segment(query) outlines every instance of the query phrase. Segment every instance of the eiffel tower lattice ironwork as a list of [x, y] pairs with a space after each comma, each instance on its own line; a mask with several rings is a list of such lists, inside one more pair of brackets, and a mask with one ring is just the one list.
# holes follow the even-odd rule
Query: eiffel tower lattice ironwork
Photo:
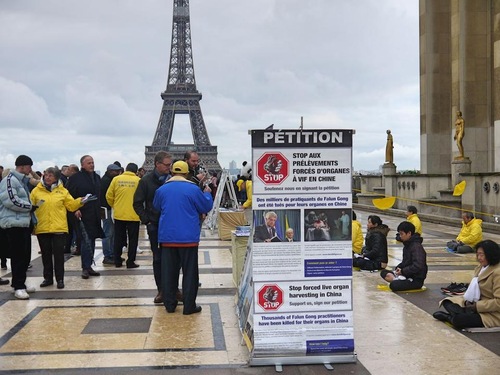
[[[168, 79], [166, 90], [161, 93], [163, 104], [155, 135], [151, 146], [146, 146], [144, 168], [151, 171], [154, 167], [154, 156], [159, 151], [166, 151], [171, 153], [175, 159], [183, 159], [185, 151], [194, 150], [199, 154], [201, 163], [206, 170], [220, 171], [221, 168], [217, 158], [217, 146], [211, 145], [202, 114], [199, 102], [202, 98], [202, 94], [196, 88], [192, 50], [189, 5], [189, 0], [173, 0], [173, 16], [171, 49]], [[188, 114], [190, 122], [194, 144], [176, 144], [172, 143], [173, 128], [176, 114]]]

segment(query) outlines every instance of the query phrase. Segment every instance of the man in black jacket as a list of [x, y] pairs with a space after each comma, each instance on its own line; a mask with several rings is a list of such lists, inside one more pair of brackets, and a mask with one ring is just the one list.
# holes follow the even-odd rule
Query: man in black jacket
[[428, 267], [426, 263], [426, 252], [422, 245], [423, 239], [418, 233], [415, 233], [415, 226], [407, 220], [398, 225], [397, 230], [404, 245], [403, 252], [403, 258], [401, 263], [397, 265], [394, 271], [382, 270], [380, 276], [390, 283], [390, 287], [392, 291], [399, 291], [419, 289], [423, 286], [428, 271]]
[[101, 181], [100, 177], [94, 170], [94, 159], [89, 155], [85, 155], [80, 159], [81, 165], [81, 170], [69, 178], [66, 188], [74, 198], [83, 197], [90, 194], [97, 198], [89, 202], [75, 212], [75, 217], [82, 222], [77, 227], [82, 237], [81, 250], [82, 278], [87, 279], [91, 276], [100, 276], [100, 274], [92, 269], [93, 260], [95, 249], [95, 239], [105, 237], [101, 226], [100, 203], [100, 198]]
[[162, 303], [161, 286], [161, 250], [158, 246], [158, 225], [160, 213], [153, 208], [153, 201], [156, 190], [166, 182], [170, 177], [170, 169], [172, 161], [172, 155], [164, 151], [160, 151], [155, 155], [154, 162], [154, 170], [148, 173], [140, 180], [136, 191], [134, 195], [134, 200], [133, 205], [134, 209], [139, 216], [142, 224], [146, 225], [152, 253], [153, 253], [153, 269], [155, 281], [157, 287], [158, 293], [154, 299], [154, 303]]

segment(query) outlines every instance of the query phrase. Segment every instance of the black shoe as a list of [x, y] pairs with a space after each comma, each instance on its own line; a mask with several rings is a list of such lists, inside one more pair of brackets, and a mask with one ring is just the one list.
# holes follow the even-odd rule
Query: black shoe
[[53, 285], [53, 280], [44, 279], [42, 283], [41, 282], [40, 287], [46, 287], [52, 285]]
[[453, 282], [451, 283], [447, 286], [445, 287], [441, 287], [441, 291], [444, 293], [448, 293], [452, 291], [453, 289], [457, 287], [457, 283]]
[[89, 276], [100, 276], [100, 273], [95, 271], [91, 268], [87, 270], [89, 271], [88, 272]]
[[132, 264], [127, 264], [127, 266], [126, 266], [128, 269], [137, 268], [139, 267], [139, 265], [135, 263], [130, 263]]
[[124, 265], [121, 263], [115, 263], [115, 267], [118, 268], [122, 267]]
[[162, 293], [160, 292], [159, 291], [157, 295], [154, 299], [153, 302], [156, 303], [163, 303]]
[[194, 310], [190, 311], [183, 311], [183, 315], [189, 315], [201, 312], [202, 311], [202, 307], [200, 306], [196, 306]]
[[60, 281], [57, 281], [57, 289], [63, 289], [65, 286], [63, 281], [62, 280], [58, 280]]
[[82, 276], [81, 274], [82, 279], [89, 279], [89, 274], [88, 270], [82, 270]]
[[7, 280], [0, 278], [0, 285], [6, 285], [10, 283], [10, 282], [11, 281]]
[[102, 262], [103, 264], [114, 265], [115, 263], [113, 259], [108, 257], [104, 257], [103, 261]]
[[451, 322], [451, 315], [445, 312], [441, 311], [437, 311], [433, 313], [433, 317], [438, 320], [444, 322]]
[[177, 305], [176, 303], [175, 305], [167, 306], [166, 307], [167, 312], [170, 313], [174, 313], [176, 309]]

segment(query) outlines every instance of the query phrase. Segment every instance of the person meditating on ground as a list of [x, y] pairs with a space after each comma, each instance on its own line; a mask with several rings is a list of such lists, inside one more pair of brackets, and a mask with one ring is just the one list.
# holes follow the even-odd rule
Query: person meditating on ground
[[376, 215], [370, 215], [368, 218], [367, 227], [368, 231], [365, 240], [365, 246], [362, 250], [362, 254], [361, 255], [354, 253], [353, 256], [353, 266], [361, 269], [362, 270], [367, 270], [371, 271], [383, 269], [387, 266], [388, 258], [387, 239], [387, 235], [390, 229], [387, 225], [383, 224], [381, 218]]
[[496, 242], [489, 240], [480, 241], [476, 246], [476, 257], [479, 264], [475, 269], [473, 277], [464, 295], [445, 298], [439, 304], [448, 312], [438, 311], [433, 314], [434, 318], [441, 321], [450, 323], [457, 328], [488, 327], [486, 328], [500, 327], [500, 247]]
[[464, 212], [462, 215], [462, 226], [461, 230], [456, 239], [448, 242], [447, 245], [447, 249], [454, 252], [461, 253], [474, 253], [474, 248], [482, 239], [482, 220], [474, 217], [474, 214], [471, 212]]
[[381, 277], [390, 283], [389, 285], [392, 291], [399, 291], [419, 289], [423, 286], [428, 271], [428, 267], [426, 263], [426, 252], [422, 245], [423, 238], [417, 233], [415, 233], [415, 226], [411, 223], [407, 221], [403, 221], [398, 225], [397, 230], [403, 243], [403, 258], [401, 263], [397, 265], [394, 271], [382, 270]]
[[406, 220], [412, 223], [415, 227], [415, 233], [422, 235], [422, 225], [417, 213], [418, 213], [417, 209], [414, 205], [411, 205], [407, 206], [406, 216], [407, 216]]

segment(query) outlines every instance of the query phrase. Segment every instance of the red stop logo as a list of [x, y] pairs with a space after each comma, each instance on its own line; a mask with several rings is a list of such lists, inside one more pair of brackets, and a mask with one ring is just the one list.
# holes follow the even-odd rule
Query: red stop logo
[[262, 286], [258, 293], [258, 303], [264, 310], [269, 311], [276, 311], [282, 306], [283, 302], [283, 292], [281, 288], [275, 284], [267, 284]]
[[267, 152], [262, 155], [257, 161], [257, 176], [266, 184], [280, 184], [288, 177], [289, 161], [284, 155], [279, 152]]

